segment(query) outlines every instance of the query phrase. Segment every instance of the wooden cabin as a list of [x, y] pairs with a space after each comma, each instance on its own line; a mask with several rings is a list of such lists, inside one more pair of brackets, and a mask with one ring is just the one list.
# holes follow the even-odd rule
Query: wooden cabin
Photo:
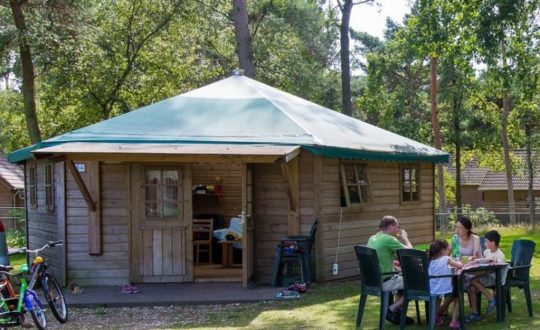
[[7, 157], [2, 153], [0, 153], [0, 218], [6, 230], [16, 229], [21, 227], [19, 214], [22, 214], [22, 209], [24, 206], [24, 175], [22, 167], [9, 163]]
[[[28, 241], [31, 248], [50, 240], [63, 239], [67, 244], [48, 255], [65, 285], [74, 282], [80, 285], [118, 285], [130, 282], [137, 283], [212, 281], [242, 281], [243, 285], [270, 283], [275, 250], [281, 238], [287, 235], [307, 234], [316, 218], [320, 219], [313, 254], [316, 281], [325, 281], [357, 275], [358, 269], [352, 247], [366, 242], [369, 236], [377, 231], [380, 219], [387, 214], [396, 215], [414, 243], [427, 242], [434, 239], [434, 163], [448, 161], [448, 155], [430, 147], [335, 112], [238, 74], [195, 90], [99, 123], [53, 138], [10, 154], [10, 161], [25, 164], [28, 220]], [[194, 244], [200, 237], [201, 222], [193, 219], [213, 219], [213, 231], [241, 224], [241, 239], [231, 244], [212, 240], [212, 258]], [[337, 258], [339, 273], [332, 276], [332, 265]]]

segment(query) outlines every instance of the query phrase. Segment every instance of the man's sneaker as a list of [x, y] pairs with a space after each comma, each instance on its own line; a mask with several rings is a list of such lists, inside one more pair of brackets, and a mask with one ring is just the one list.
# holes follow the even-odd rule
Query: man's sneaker
[[493, 312], [496, 306], [496, 299], [494, 298], [490, 300], [489, 299], [487, 310], [488, 314], [489, 313]]
[[[386, 319], [390, 322], [394, 324], [399, 325], [401, 320], [401, 310], [397, 309], [392, 312], [389, 308], [388, 310]], [[405, 321], [405, 325], [413, 325], [415, 320], [410, 317], [406, 316]]]
[[467, 322], [475, 322], [480, 320], [480, 315], [477, 313], [471, 313], [467, 318]]
[[396, 325], [399, 325], [400, 323], [400, 316], [397, 311], [393, 311], [389, 308], [388, 307], [386, 318], [386, 320]]

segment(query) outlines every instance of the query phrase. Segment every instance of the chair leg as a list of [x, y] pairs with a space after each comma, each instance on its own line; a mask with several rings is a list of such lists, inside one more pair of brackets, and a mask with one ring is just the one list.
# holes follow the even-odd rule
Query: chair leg
[[357, 313], [356, 328], [360, 328], [361, 326], [363, 315], [366, 303], [367, 297], [367, 295], [365, 294], [361, 294]]
[[405, 297], [404, 296], [404, 300], [401, 313], [400, 326], [400, 330], [403, 330], [405, 327], [405, 323], [408, 307], [409, 300]]
[[380, 312], [379, 329], [382, 330], [384, 327], [385, 322], [390, 301], [391, 292], [389, 291], [383, 291], [381, 295]]
[[528, 311], [529, 317], [532, 317], [533, 315], [532, 305], [530, 289], [528, 282], [523, 288], [526, 300]]
[[512, 308], [511, 295], [511, 291], [510, 287], [508, 287], [506, 292], [508, 312], [511, 313], [512, 313]]
[[481, 315], [481, 309], [482, 303], [481, 305], [482, 296], [481, 292], [479, 292], [476, 294], [477, 298], [477, 302], [478, 314]]
[[420, 313], [419, 305], [418, 300], [415, 300], [416, 313], [417, 319], [417, 324], [419, 325], [421, 324]]
[[437, 308], [437, 299], [436, 297], [432, 297], [429, 302], [429, 315], [428, 319], [429, 329], [432, 330], [435, 328], [435, 324]]

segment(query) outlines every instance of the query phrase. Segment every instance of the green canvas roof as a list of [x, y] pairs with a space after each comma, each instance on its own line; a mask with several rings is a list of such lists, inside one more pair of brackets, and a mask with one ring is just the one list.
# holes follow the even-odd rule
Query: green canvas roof
[[31, 152], [37, 149], [74, 142], [113, 143], [205, 144], [254, 144], [277, 145], [299, 145], [316, 154], [334, 158], [431, 162], [437, 163], [448, 162], [448, 154], [431, 147], [352, 118], [246, 77], [237, 74], [230, 77], [197, 89], [92, 125], [43, 141], [38, 144], [13, 152], [9, 156], [10, 162], [18, 162], [32, 157]]

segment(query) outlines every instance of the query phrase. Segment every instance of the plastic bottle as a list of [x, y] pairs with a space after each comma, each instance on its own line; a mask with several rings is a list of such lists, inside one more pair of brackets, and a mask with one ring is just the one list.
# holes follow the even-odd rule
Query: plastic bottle
[[459, 258], [459, 239], [457, 235], [458, 234], [454, 234], [452, 238], [452, 257], [455, 258]]

